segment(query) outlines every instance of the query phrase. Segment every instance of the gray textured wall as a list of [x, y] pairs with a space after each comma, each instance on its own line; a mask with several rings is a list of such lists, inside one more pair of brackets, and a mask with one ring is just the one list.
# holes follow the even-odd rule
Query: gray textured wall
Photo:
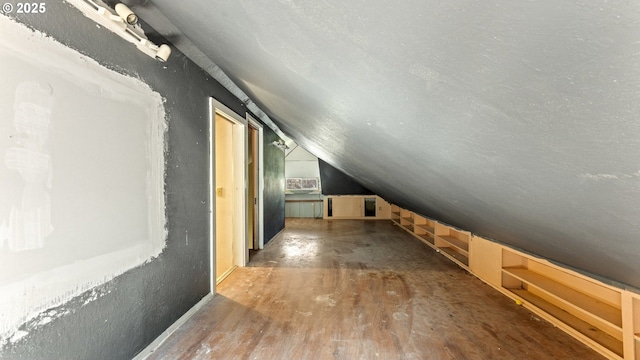
[[[640, 69], [639, 54], [640, 9], [634, 1], [474, 1], [406, 0], [392, 3], [382, 0], [360, 2], [338, 1], [232, 1], [228, 2], [153, 0], [194, 44], [223, 70], [298, 144], [385, 198], [439, 220], [601, 277], [640, 288], [640, 221], [640, 165], [637, 160], [640, 153]], [[204, 21], [193, 21], [196, 13]]]
[[366, 188], [344, 173], [322, 160], [318, 159], [319, 168], [322, 186], [322, 191], [323, 195], [370, 195], [374, 194], [372, 191]]
[[[140, 351], [209, 292], [209, 236], [208, 157], [209, 122], [208, 97], [213, 96], [244, 117], [244, 105], [189, 60], [175, 50], [168, 62], [163, 64], [145, 55], [117, 36], [97, 26], [71, 6], [62, 2], [47, 2], [47, 14], [16, 17], [18, 21], [45, 33], [116, 71], [139, 78], [164, 97], [168, 123], [165, 183], [168, 238], [164, 252], [157, 258], [81, 295], [53, 311], [69, 313], [43, 326], [36, 325], [37, 319], [23, 326], [30, 334], [17, 342], [0, 349], [0, 358], [57, 359], [128, 359]], [[278, 186], [269, 186], [266, 191], [278, 192]], [[277, 224], [269, 227], [270, 232], [279, 231]], [[272, 179], [277, 177], [278, 169], [270, 171]], [[96, 301], [86, 301], [99, 295]], [[280, 196], [271, 194], [265, 198]]]
[[285, 186], [285, 153], [271, 143], [281, 139], [273, 130], [265, 126], [264, 131], [264, 213], [264, 237], [265, 245], [269, 241], [284, 228], [285, 222], [285, 196], [284, 192]]

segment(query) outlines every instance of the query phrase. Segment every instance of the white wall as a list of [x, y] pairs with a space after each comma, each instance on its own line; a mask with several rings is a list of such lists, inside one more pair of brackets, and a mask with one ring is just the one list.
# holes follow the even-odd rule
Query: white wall
[[301, 147], [297, 146], [285, 157], [285, 178], [320, 178], [318, 163], [318, 158]]
[[[312, 192], [295, 193], [287, 193], [285, 201], [285, 217], [311, 217], [322, 218], [321, 188], [318, 158], [301, 147], [297, 146], [286, 155], [285, 162], [285, 174], [286, 178], [317, 178], [320, 189]], [[294, 200], [318, 200], [318, 202], [297, 202]]]

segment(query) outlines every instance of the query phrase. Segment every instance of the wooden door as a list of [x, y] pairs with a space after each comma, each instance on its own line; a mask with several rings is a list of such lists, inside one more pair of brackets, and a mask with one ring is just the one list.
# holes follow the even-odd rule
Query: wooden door
[[247, 199], [247, 233], [248, 249], [258, 249], [257, 235], [258, 233], [257, 209], [258, 177], [258, 155], [257, 151], [258, 139], [258, 130], [249, 125], [248, 130], [248, 166], [247, 173], [248, 179], [247, 190], [248, 194]]

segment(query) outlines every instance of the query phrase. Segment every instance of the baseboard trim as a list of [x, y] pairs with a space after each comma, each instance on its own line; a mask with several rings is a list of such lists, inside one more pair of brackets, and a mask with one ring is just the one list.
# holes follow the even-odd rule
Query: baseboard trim
[[223, 281], [234, 271], [239, 267], [236, 265], [234, 265], [218, 278], [216, 280], [216, 286], [220, 284]]
[[191, 317], [202, 307], [207, 303], [212, 300], [213, 294], [209, 293], [204, 297], [195, 305], [184, 314], [144, 349], [137, 355], [132, 360], [143, 360], [150, 356], [155, 350], [161, 346], [164, 341], [171, 335]]
[[282, 234], [286, 229], [287, 228], [283, 228], [277, 233], [271, 237], [263, 247], [267, 245], [273, 240], [279, 236], [283, 235]]

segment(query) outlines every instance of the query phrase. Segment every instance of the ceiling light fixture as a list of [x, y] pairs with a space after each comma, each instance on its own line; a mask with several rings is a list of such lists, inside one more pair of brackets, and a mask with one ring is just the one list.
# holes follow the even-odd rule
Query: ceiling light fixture
[[115, 12], [101, 2], [92, 0], [66, 0], [71, 4], [80, 10], [84, 15], [117, 34], [124, 39], [134, 44], [141, 51], [151, 57], [163, 62], [167, 61], [171, 53], [171, 49], [167, 44], [157, 45], [152, 42], [147, 38], [138, 22], [138, 16], [128, 7], [124, 4], [120, 3], [116, 4], [115, 8]]

